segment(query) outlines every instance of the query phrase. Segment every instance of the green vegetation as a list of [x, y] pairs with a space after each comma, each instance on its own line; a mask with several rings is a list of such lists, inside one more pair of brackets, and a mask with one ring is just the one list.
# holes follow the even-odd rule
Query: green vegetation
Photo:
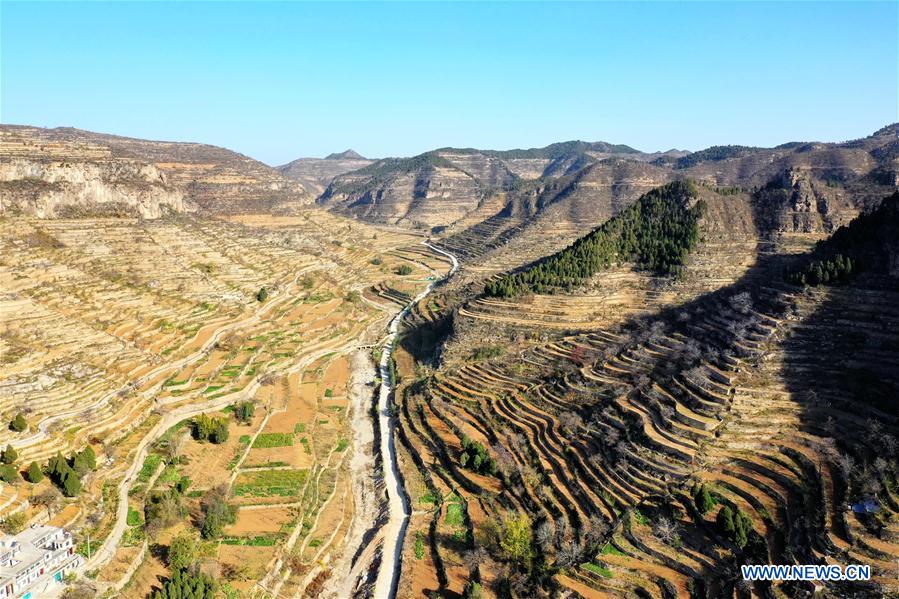
[[801, 265], [785, 273], [786, 280], [793, 284], [813, 286], [844, 283], [857, 273], [864, 271], [888, 272], [889, 268], [890, 252], [886, 249], [891, 247], [899, 237], [899, 191], [883, 200], [876, 210], [859, 216], [846, 225], [836, 230], [830, 238], [818, 242], [814, 250]]
[[12, 484], [18, 481], [20, 477], [18, 471], [14, 466], [10, 465], [2, 465], [0, 468], [0, 479], [4, 482]]
[[747, 152], [757, 148], [745, 146], [735, 145], [726, 145], [724, 146], [713, 146], [706, 149], [695, 152], [677, 159], [675, 163], [675, 168], [681, 169], [690, 167], [706, 161], [710, 161], [714, 162], [740, 156]]
[[262, 303], [266, 301], [269, 295], [267, 290], [265, 287], [261, 287], [257, 293], [256, 298], [258, 302]]
[[41, 482], [44, 478], [44, 474], [39, 466], [36, 462], [31, 462], [31, 463], [26, 471], [25, 476], [26, 480], [31, 483], [34, 484]]
[[202, 517], [200, 524], [200, 531], [203, 539], [216, 539], [220, 537], [225, 526], [232, 524], [236, 521], [237, 509], [226, 501], [227, 489], [225, 486], [208, 491], [201, 502]]
[[175, 571], [185, 569], [191, 566], [196, 559], [197, 540], [188, 533], [182, 532], [173, 538], [170, 544], [167, 555], [167, 562], [170, 568]]
[[26, 523], [27, 523], [28, 518], [24, 510], [10, 515], [3, 519], [2, 523], [0, 523], [0, 529], [7, 534], [16, 534], [24, 529]]
[[604, 555], [626, 556], [626, 554], [620, 550], [610, 543], [603, 546], [600, 552], [603, 556]]
[[472, 358], [479, 361], [499, 357], [504, 353], [504, 347], [497, 345], [491, 345], [477, 348], [472, 353]]
[[414, 552], [416, 559], [420, 560], [424, 558], [425, 552], [424, 535], [420, 531], [416, 531], [416, 536], [414, 548]]
[[26, 430], [28, 426], [23, 414], [20, 412], [15, 415], [9, 425], [10, 429], [15, 432], [22, 432]]
[[413, 272], [413, 268], [407, 264], [403, 264], [396, 268], [395, 272], [399, 275], [404, 276], [411, 274]]
[[458, 458], [459, 464], [463, 467], [481, 474], [494, 476], [497, 471], [497, 466], [495, 461], [488, 453], [486, 449], [481, 443], [473, 441], [465, 435], [461, 440], [462, 448]]
[[143, 522], [140, 512], [129, 505], [127, 515], [126, 522], [128, 526], [140, 526]]
[[474, 581], [469, 580], [463, 589], [463, 599], [481, 599], [483, 595], [482, 586], [478, 583]]
[[199, 441], [209, 441], [215, 444], [219, 444], [227, 441], [229, 435], [228, 426], [228, 422], [222, 418], [211, 418], [205, 414], [201, 414], [194, 419], [192, 431], [193, 438]]
[[253, 496], [257, 497], [276, 496], [298, 496], [308, 476], [308, 470], [261, 470], [242, 473], [235, 482], [234, 489], [234, 496]]
[[716, 502], [708, 490], [705, 484], [701, 484], [696, 490], [694, 497], [694, 504], [699, 512], [704, 515], [710, 511], [714, 506]]
[[335, 449], [336, 452], [341, 452], [345, 450], [348, 446], [349, 445], [349, 441], [344, 438], [339, 439], [339, 440]]
[[753, 524], [751, 519], [739, 507], [735, 513], [729, 506], [724, 506], [717, 514], [716, 521], [721, 532], [737, 545], [741, 548], [745, 547], [749, 539], [749, 535], [753, 530]]
[[550, 292], [557, 288], [569, 289], [583, 282], [597, 272], [615, 263], [634, 261], [641, 267], [660, 274], [672, 274], [678, 271], [688, 254], [699, 238], [699, 219], [705, 207], [701, 200], [692, 208], [688, 207], [689, 201], [697, 195], [695, 184], [685, 181], [677, 181], [645, 193], [637, 202], [567, 248], [519, 272], [506, 274], [485, 284], [485, 296], [512, 297], [526, 292], [543, 293]]
[[138, 474], [138, 480], [145, 483], [149, 481], [158, 468], [162, 461], [162, 457], [157, 454], [148, 454], [145, 459], [142, 467]]
[[791, 283], [797, 285], [808, 285], [812, 286], [843, 283], [849, 279], [856, 267], [851, 258], [838, 253], [833, 259], [821, 260], [813, 260], [803, 267], [787, 274], [787, 280]]
[[613, 578], [613, 573], [607, 568], [591, 562], [581, 564], [582, 568], [594, 574], [607, 578]]
[[161, 590], [155, 590], [150, 599], [214, 599], [218, 592], [218, 585], [213, 579], [201, 573], [193, 574], [186, 570], [175, 570], [171, 579], [165, 580]]
[[290, 433], [259, 433], [253, 443], [252, 447], [257, 449], [264, 448], [269, 448], [291, 446], [294, 444], [294, 434]]
[[12, 465], [18, 460], [18, 454], [14, 448], [10, 445], [6, 445], [8, 446], [0, 453], [0, 460], [3, 464]]
[[82, 488], [81, 479], [82, 475], [96, 468], [96, 456], [89, 446], [80, 452], [76, 452], [68, 459], [63, 458], [59, 453], [48, 461], [47, 473], [50, 478], [63, 492], [68, 497], [78, 496]]

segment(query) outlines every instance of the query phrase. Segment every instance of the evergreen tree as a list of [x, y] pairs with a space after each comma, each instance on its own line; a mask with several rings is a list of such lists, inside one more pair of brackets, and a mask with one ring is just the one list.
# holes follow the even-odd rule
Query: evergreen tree
[[714, 507], [715, 503], [705, 484], [702, 484], [695, 495], [694, 500], [697, 510], [703, 515], [709, 512]]
[[18, 459], [18, 454], [14, 448], [10, 445], [6, 445], [8, 446], [0, 453], [0, 460], [4, 464], [13, 465]]
[[78, 495], [82, 489], [82, 485], [79, 477], [75, 471], [70, 469], [63, 475], [62, 484], [62, 489], [64, 494], [68, 497], [74, 497]]
[[37, 463], [33, 461], [28, 468], [25, 476], [28, 482], [35, 484], [40, 482], [44, 479], [44, 475]]
[[23, 414], [19, 411], [10, 423], [10, 429], [16, 432], [22, 432], [26, 430], [28, 426]]
[[19, 474], [17, 470], [13, 465], [4, 464], [0, 466], [0, 480], [7, 483], [16, 483], [19, 479]]
[[716, 519], [719, 527], [728, 538], [731, 538], [735, 530], [734, 517], [733, 511], [729, 506], [725, 506], [719, 511]]

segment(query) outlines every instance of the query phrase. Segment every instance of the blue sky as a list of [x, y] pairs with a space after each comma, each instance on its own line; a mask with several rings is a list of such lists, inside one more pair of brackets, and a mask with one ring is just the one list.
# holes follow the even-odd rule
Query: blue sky
[[145, 138], [204, 142], [228, 147], [271, 164], [353, 148], [368, 156], [409, 155], [442, 146], [493, 148], [533, 147], [568, 139], [605, 140], [651, 151], [675, 147], [695, 150], [715, 144], [773, 145], [792, 140], [836, 141], [864, 136], [897, 119], [897, 2], [705, 3], [327, 3], [20, 3], [3, 0], [0, 6], [0, 122], [74, 127]]

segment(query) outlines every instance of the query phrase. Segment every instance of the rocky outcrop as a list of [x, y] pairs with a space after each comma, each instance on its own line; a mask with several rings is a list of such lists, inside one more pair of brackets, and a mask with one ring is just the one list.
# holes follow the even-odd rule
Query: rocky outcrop
[[47, 218], [82, 215], [113, 214], [125, 214], [151, 218], [157, 218], [168, 212], [182, 212], [186, 210], [184, 193], [171, 184], [162, 172], [153, 165], [128, 160], [95, 162], [14, 158], [0, 162], [0, 212], [21, 213]]
[[251, 212], [268, 212], [281, 205], [310, 203], [312, 198], [302, 186], [262, 163], [226, 149], [202, 144], [152, 141], [101, 134], [69, 128], [46, 129], [3, 124], [0, 128], [0, 156], [3, 160], [0, 175], [3, 187], [2, 209], [48, 217], [70, 214], [127, 213], [152, 218], [170, 211], [194, 210], [211, 214]]

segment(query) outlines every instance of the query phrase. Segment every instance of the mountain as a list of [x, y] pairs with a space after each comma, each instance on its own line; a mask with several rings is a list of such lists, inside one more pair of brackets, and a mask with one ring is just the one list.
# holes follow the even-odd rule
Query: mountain
[[899, 184], [899, 145], [896, 125], [890, 125], [863, 139], [840, 143], [793, 142], [770, 148], [739, 146], [715, 146], [693, 153], [677, 150], [646, 154], [628, 146], [597, 142], [569, 141], [538, 148], [504, 151], [449, 148], [437, 149], [412, 158], [390, 158], [335, 176], [317, 201], [335, 211], [374, 222], [396, 223], [427, 228], [464, 228], [499, 213], [523, 215], [530, 219], [549, 213], [555, 226], [580, 228], [582, 223], [598, 224], [650, 188], [675, 179], [690, 178], [716, 186], [750, 191], [762, 209], [764, 225], [771, 231], [832, 231], [872, 206]]
[[0, 187], [3, 191], [2, 209], [47, 217], [99, 213], [132, 214], [153, 218], [168, 212], [195, 211], [211, 214], [272, 211], [281, 207], [310, 202], [312, 198], [302, 186], [262, 163], [227, 149], [204, 144], [144, 140], [97, 133], [71, 128], [48, 129], [3, 124], [0, 128]]
[[342, 152], [330, 154], [323, 159], [317, 158], [300, 158], [275, 168], [284, 175], [293, 180], [300, 182], [308, 192], [316, 196], [322, 194], [329, 184], [338, 176], [348, 172], [360, 169], [372, 164], [372, 160], [367, 159], [353, 150], [349, 149]]
[[329, 154], [324, 160], [367, 160], [363, 156], [351, 149], [349, 149], [342, 152]]
[[376, 222], [398, 223], [423, 227], [435, 227], [451, 225], [481, 207], [498, 193], [505, 193], [528, 187], [527, 181], [548, 180], [574, 173], [591, 164], [615, 156], [637, 156], [639, 152], [631, 147], [598, 142], [569, 141], [538, 148], [499, 151], [464, 148], [442, 148], [410, 158], [390, 158], [381, 160], [363, 169], [337, 176], [318, 199], [319, 203], [340, 212]]

